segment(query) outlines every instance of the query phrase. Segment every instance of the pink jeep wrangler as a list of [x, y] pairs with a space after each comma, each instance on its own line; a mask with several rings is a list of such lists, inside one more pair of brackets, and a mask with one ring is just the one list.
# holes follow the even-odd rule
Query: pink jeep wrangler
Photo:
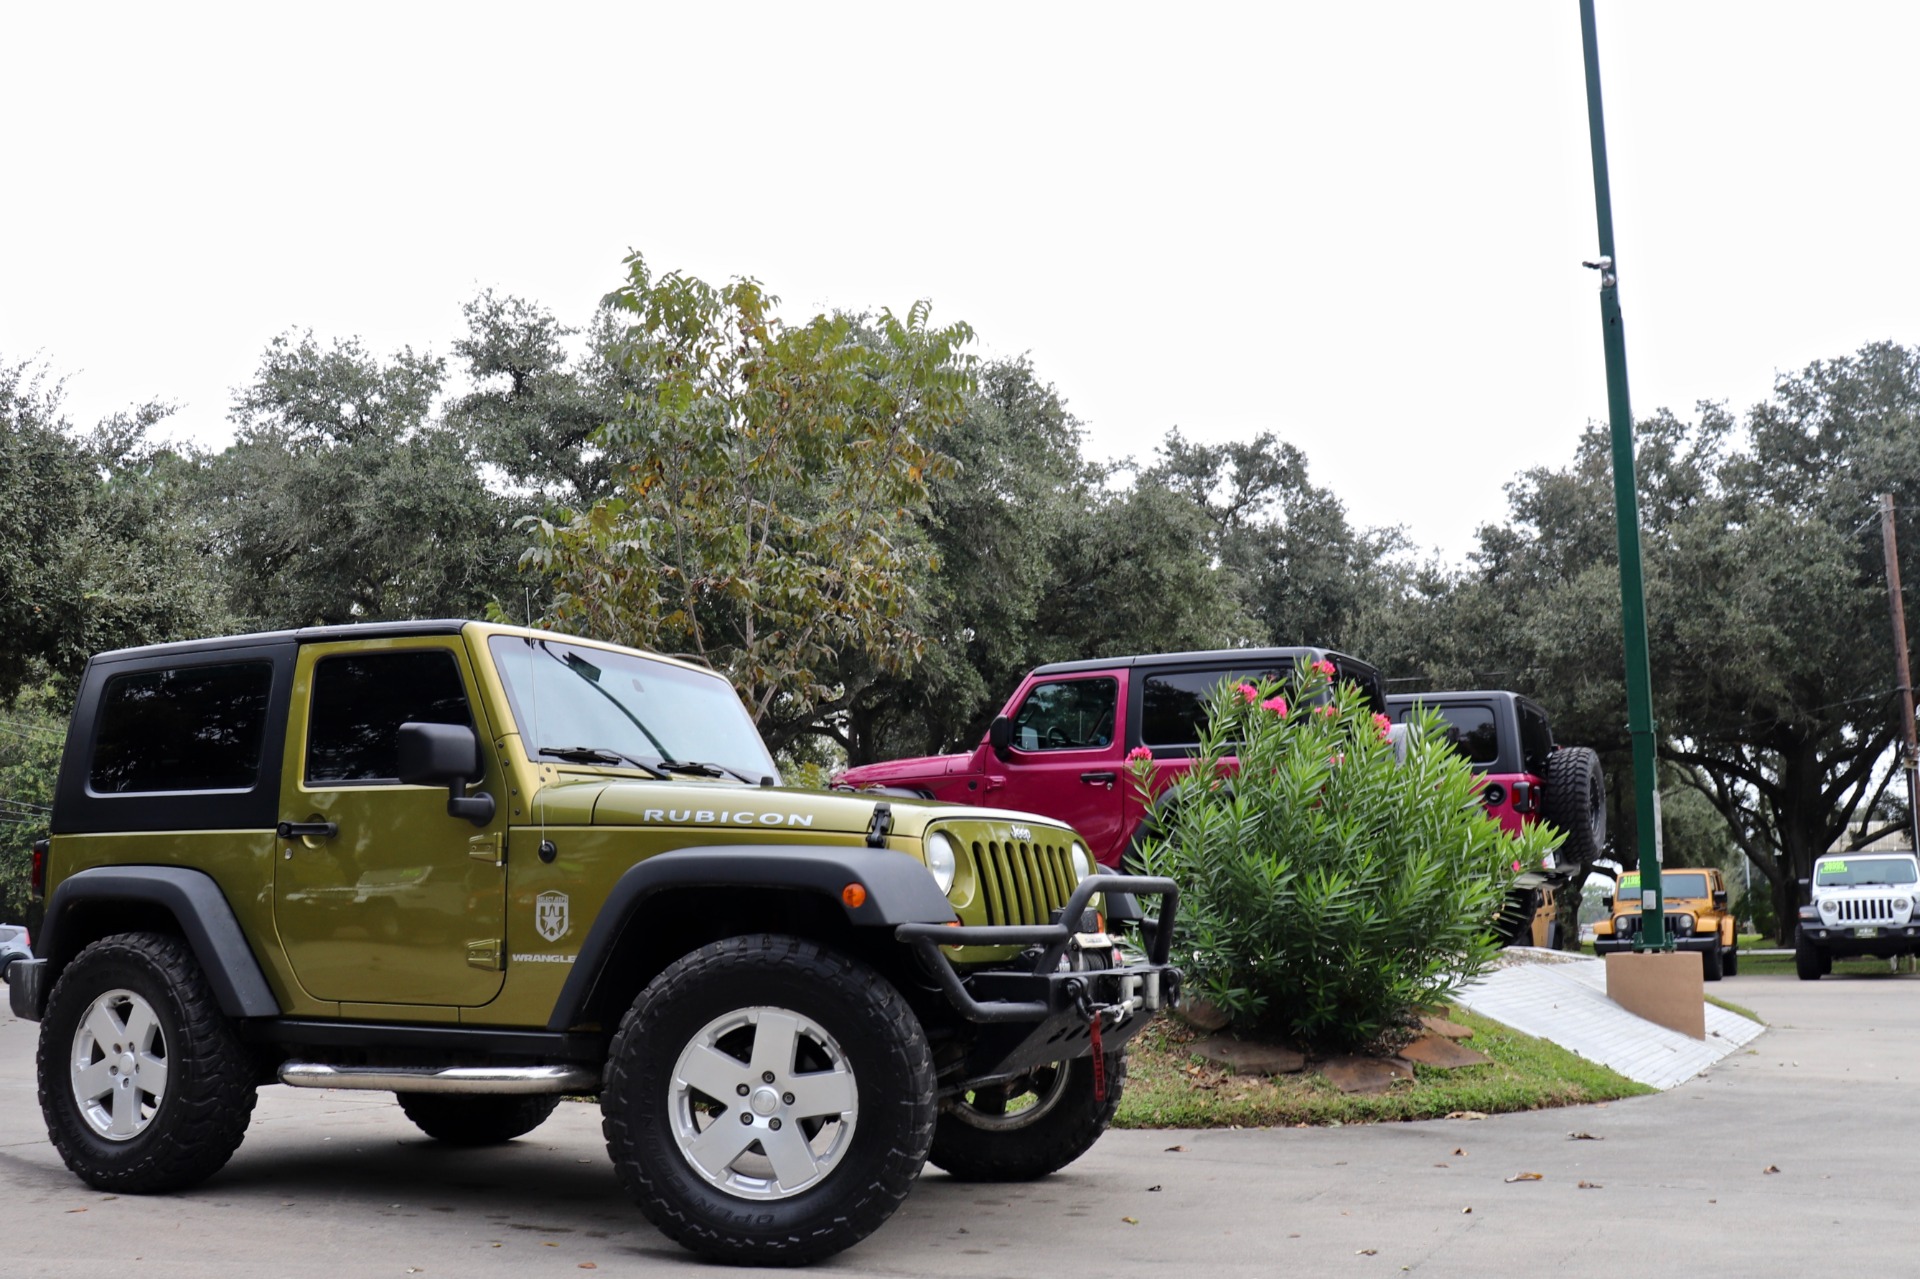
[[1512, 833], [1543, 819], [1567, 834], [1550, 867], [1526, 868], [1514, 885], [1503, 922], [1509, 942], [1558, 948], [1560, 941], [1554, 895], [1607, 849], [1607, 814], [1603, 772], [1597, 753], [1589, 748], [1556, 745], [1544, 709], [1526, 697], [1507, 691], [1464, 691], [1389, 696], [1390, 718], [1401, 724], [1427, 710], [1440, 713], [1452, 744], [1483, 780], [1481, 796], [1487, 812]]
[[1336, 679], [1357, 684], [1376, 713], [1388, 708], [1377, 669], [1356, 658], [1312, 646], [1161, 654], [1058, 663], [1038, 667], [1027, 676], [991, 724], [984, 740], [971, 752], [877, 763], [849, 769], [835, 780], [845, 787], [1039, 813], [1068, 823], [1084, 837], [1102, 867], [1118, 867], [1138, 837], [1146, 811], [1127, 774], [1126, 756], [1139, 745], [1151, 749], [1157, 773], [1184, 772], [1198, 743], [1206, 696], [1223, 680], [1258, 683], [1288, 677], [1296, 662], [1331, 661]]

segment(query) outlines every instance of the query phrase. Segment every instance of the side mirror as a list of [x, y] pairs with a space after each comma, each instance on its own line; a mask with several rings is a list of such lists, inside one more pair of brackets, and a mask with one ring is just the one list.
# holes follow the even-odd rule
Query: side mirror
[[996, 716], [989, 726], [988, 743], [996, 756], [1004, 760], [1012, 742], [1013, 726], [1009, 716]]
[[1712, 901], [1715, 909], [1723, 911], [1727, 909], [1729, 898], [1728, 890], [1723, 889], [1712, 892]]
[[1806, 888], [1810, 886], [1811, 881], [1810, 878], [1802, 877], [1797, 880], [1798, 885], [1802, 888]]
[[469, 797], [463, 793], [467, 784], [485, 775], [478, 739], [470, 726], [411, 722], [400, 725], [397, 735], [397, 763], [399, 779], [403, 784], [445, 787], [449, 790], [448, 815], [465, 818], [477, 826], [485, 826], [493, 819], [496, 803], [486, 791]]
[[1611, 895], [1606, 895], [1600, 899], [1604, 909], [1610, 912], [1614, 909], [1615, 898]]

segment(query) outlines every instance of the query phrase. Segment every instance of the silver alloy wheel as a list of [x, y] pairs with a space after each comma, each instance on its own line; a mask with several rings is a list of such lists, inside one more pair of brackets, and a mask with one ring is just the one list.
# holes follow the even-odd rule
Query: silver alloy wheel
[[[1065, 1094], [1070, 1074], [1067, 1062], [1041, 1067], [1007, 1085], [967, 1091], [949, 1105], [949, 1112], [967, 1125], [989, 1131], [1012, 1131], [1033, 1124], [1053, 1110]], [[1025, 1105], [1015, 1105], [1028, 1098], [1033, 1099]]]
[[695, 1034], [675, 1062], [670, 1097], [672, 1132], [682, 1156], [704, 1180], [727, 1194], [750, 1200], [781, 1200], [802, 1192], [827, 1177], [847, 1154], [857, 1121], [858, 1087], [843, 1049], [823, 1027], [803, 1014], [774, 1007], [747, 1007], [716, 1017]]
[[69, 1067], [71, 1089], [82, 1118], [97, 1135], [115, 1142], [131, 1140], [146, 1130], [165, 1098], [168, 1076], [168, 1049], [159, 1018], [147, 1000], [128, 989], [114, 989], [102, 993], [91, 1002], [75, 1030]]

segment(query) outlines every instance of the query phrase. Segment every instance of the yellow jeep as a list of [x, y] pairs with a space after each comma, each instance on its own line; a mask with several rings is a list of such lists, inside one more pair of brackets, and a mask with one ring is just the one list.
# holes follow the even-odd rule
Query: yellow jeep
[[[1720, 870], [1705, 868], [1664, 869], [1661, 874], [1666, 932], [1677, 950], [1696, 951], [1702, 955], [1704, 980], [1712, 981], [1737, 974], [1738, 958], [1735, 918], [1728, 910], [1729, 898]], [[1596, 924], [1594, 947], [1597, 955], [1632, 950], [1641, 919], [1639, 872], [1630, 870], [1619, 879], [1617, 896], [1602, 899], [1611, 917]]]

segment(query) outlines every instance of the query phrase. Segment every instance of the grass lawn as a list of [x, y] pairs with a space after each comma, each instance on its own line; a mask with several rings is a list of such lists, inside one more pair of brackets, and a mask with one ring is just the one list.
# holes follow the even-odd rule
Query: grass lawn
[[1655, 1091], [1546, 1041], [1525, 1036], [1498, 1023], [1454, 1009], [1452, 1019], [1475, 1032], [1466, 1044], [1492, 1059], [1490, 1064], [1451, 1070], [1416, 1067], [1415, 1079], [1374, 1095], [1346, 1095], [1314, 1073], [1269, 1077], [1234, 1075], [1206, 1064], [1188, 1050], [1197, 1032], [1164, 1015], [1131, 1043], [1127, 1086], [1114, 1124], [1124, 1128], [1184, 1127], [1199, 1128], [1314, 1125], [1437, 1118], [1456, 1112], [1500, 1113], [1611, 1100]]
[[[1765, 975], [1794, 975], [1796, 970], [1790, 947], [1780, 954], [1761, 954], [1757, 951], [1783, 949], [1773, 937], [1742, 933], [1738, 939], [1740, 976]], [[1890, 970], [1886, 959], [1862, 958], [1834, 961], [1832, 975], [1864, 975], [1887, 974]], [[1731, 1005], [1721, 1004], [1756, 1020], [1760, 1020], [1746, 1010]], [[1583, 946], [1583, 953], [1592, 956], [1594, 952], [1590, 943]], [[1737, 985], [1739, 975], [1730, 979]]]

